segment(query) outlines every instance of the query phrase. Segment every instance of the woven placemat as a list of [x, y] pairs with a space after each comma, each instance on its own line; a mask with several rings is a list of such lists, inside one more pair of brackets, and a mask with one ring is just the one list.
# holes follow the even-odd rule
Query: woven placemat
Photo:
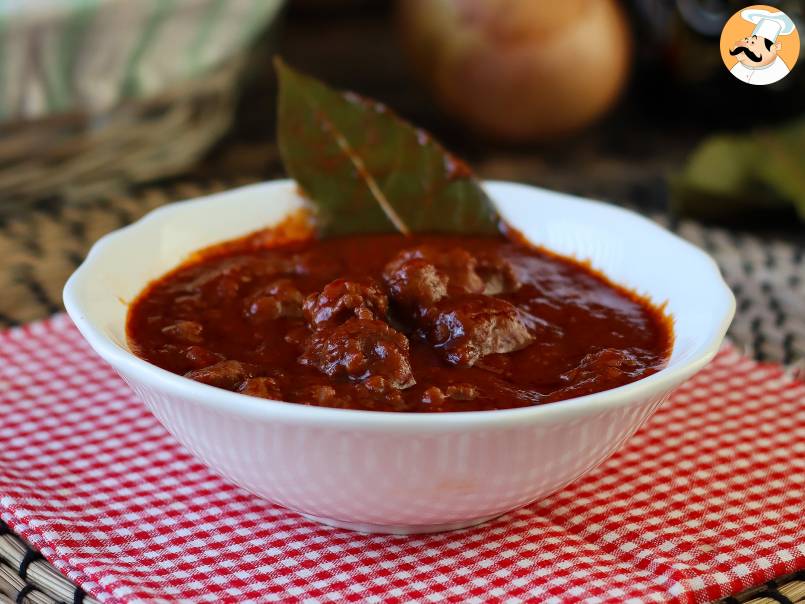
[[[189, 198], [253, 182], [252, 177], [236, 181], [180, 182], [157, 188], [144, 188], [130, 195], [87, 203], [80, 208], [57, 202], [44, 203], [21, 215], [0, 215], [0, 258], [4, 259], [4, 271], [0, 272], [0, 326], [9, 326], [42, 318], [61, 310], [61, 289], [68, 276], [82, 260], [92, 243], [105, 233], [132, 222], [152, 209], [174, 200]], [[667, 225], [683, 237], [704, 248], [715, 258], [738, 299], [738, 313], [730, 331], [730, 338], [742, 349], [759, 359], [777, 361], [797, 369], [805, 358], [805, 307], [801, 302], [805, 297], [805, 247], [787, 241], [765, 239], [704, 226], [690, 221], [673, 222], [661, 214], [651, 214], [652, 218]], [[42, 603], [96, 602], [71, 583], [27, 545], [0, 524], [0, 601]], [[805, 573], [801, 572], [732, 598], [728, 602], [760, 604], [805, 602]]]

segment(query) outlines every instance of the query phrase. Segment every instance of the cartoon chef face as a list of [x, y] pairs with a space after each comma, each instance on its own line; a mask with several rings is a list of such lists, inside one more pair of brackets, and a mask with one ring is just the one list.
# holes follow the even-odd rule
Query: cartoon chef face
[[730, 51], [730, 55], [737, 57], [738, 61], [747, 67], [752, 68], [764, 67], [774, 62], [781, 47], [781, 42], [774, 43], [771, 39], [756, 35], [751, 36], [738, 40]]
[[[795, 62], [798, 49], [798, 39], [794, 22], [786, 15], [780, 11], [771, 10], [763, 5], [745, 8], [734, 15], [727, 23], [722, 34], [721, 44], [726, 66], [734, 77], [745, 83], [753, 85], [763, 85], [772, 84], [784, 78], [791, 69], [779, 52], [792, 54], [786, 46], [791, 43]], [[725, 36], [729, 28], [731, 32], [730, 37], [741, 35], [745, 36], [734, 42]], [[743, 22], [751, 23], [754, 29], [749, 29]]]

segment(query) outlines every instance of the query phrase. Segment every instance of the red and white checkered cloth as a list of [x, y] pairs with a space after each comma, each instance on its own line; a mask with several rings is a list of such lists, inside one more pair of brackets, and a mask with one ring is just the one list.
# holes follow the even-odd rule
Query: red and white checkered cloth
[[426, 536], [368, 536], [318, 525], [231, 486], [193, 458], [167, 433], [108, 366], [93, 354], [65, 315], [0, 334], [0, 516], [86, 591], [107, 602], [198, 601], [388, 601], [707, 602], [805, 567], [805, 383], [790, 381], [777, 366], [760, 365], [727, 348], [698, 376], [680, 388], [623, 450], [583, 479], [546, 500], [474, 529]]

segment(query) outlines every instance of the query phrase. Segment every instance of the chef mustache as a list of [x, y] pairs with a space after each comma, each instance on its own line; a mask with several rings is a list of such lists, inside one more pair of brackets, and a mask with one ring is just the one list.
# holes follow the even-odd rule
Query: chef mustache
[[740, 46], [730, 51], [729, 55], [735, 56], [743, 52], [751, 61], [755, 62], [759, 62], [763, 59], [761, 56], [754, 53], [746, 47]]

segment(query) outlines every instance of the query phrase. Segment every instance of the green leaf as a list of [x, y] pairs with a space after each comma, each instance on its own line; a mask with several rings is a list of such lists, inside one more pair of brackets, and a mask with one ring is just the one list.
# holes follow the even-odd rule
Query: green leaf
[[327, 235], [397, 230], [402, 233], [425, 232], [498, 233], [499, 229], [495, 209], [466, 164], [451, 155], [426, 133], [403, 121], [382, 104], [355, 95], [334, 90], [315, 79], [299, 72], [275, 60], [280, 85], [278, 108], [278, 144], [285, 168], [316, 206], [321, 233]]
[[759, 179], [767, 183], [777, 194], [779, 198], [788, 200], [794, 204], [802, 220], [805, 221], [805, 120], [801, 120], [798, 124], [790, 124], [788, 128], [771, 132], [763, 131], [757, 133], [756, 138], [764, 160], [760, 164], [757, 171]]
[[793, 206], [805, 222], [805, 118], [770, 129], [758, 130], [742, 135], [719, 135], [707, 139], [692, 153], [683, 172], [671, 182], [672, 197], [675, 209], [681, 214], [698, 218], [716, 219], [731, 218], [741, 215], [746, 216]]

